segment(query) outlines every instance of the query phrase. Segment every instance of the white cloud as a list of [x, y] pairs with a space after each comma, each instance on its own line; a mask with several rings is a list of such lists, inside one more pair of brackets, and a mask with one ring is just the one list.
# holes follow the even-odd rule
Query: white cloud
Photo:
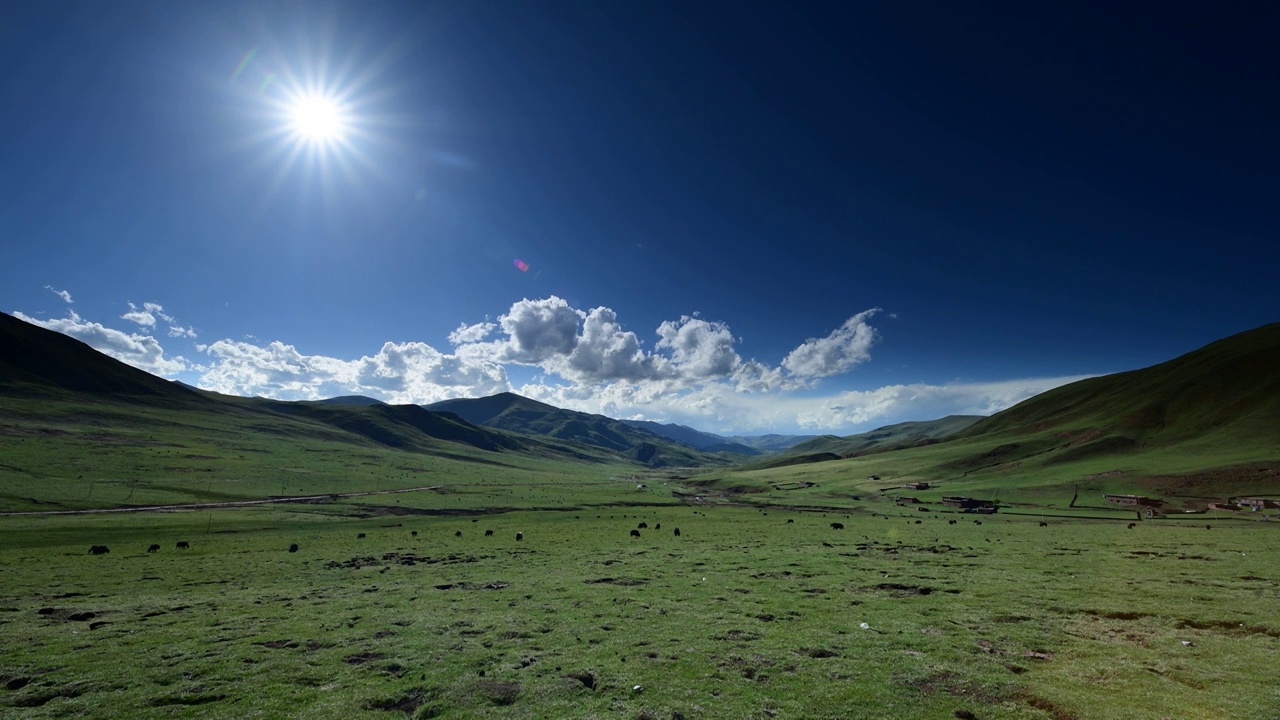
[[657, 350], [670, 350], [672, 363], [683, 375], [692, 379], [702, 379], [723, 377], [732, 373], [740, 365], [741, 359], [734, 349], [734, 339], [727, 325], [721, 322], [710, 322], [697, 317], [683, 316], [677, 321], [664, 321], [657, 330], [660, 339], [656, 345]]
[[449, 342], [454, 345], [477, 343], [483, 340], [491, 334], [498, 326], [494, 323], [488, 321], [469, 325], [462, 323], [448, 337]]
[[15, 311], [15, 316], [27, 322], [62, 333], [82, 341], [100, 352], [133, 366], [160, 376], [172, 376], [188, 368], [188, 362], [182, 357], [166, 358], [160, 343], [151, 336], [127, 333], [84, 320], [72, 310], [67, 318], [46, 320], [38, 320]]
[[65, 302], [69, 304], [74, 303], [71, 294], [66, 290], [57, 290], [49, 285], [43, 286], [54, 294], [58, 296]]
[[169, 323], [175, 322], [173, 317], [165, 313], [163, 307], [157, 303], [145, 302], [141, 309], [129, 301], [130, 311], [120, 316], [122, 318], [146, 327], [151, 327], [155, 325], [158, 318]]
[[497, 344], [501, 361], [535, 365], [556, 357], [568, 356], [577, 346], [579, 325], [586, 315], [582, 311], [571, 308], [565, 300], [555, 296], [540, 300], [524, 299], [512, 305], [509, 311], [499, 318], [499, 324], [509, 338]]
[[810, 338], [796, 348], [782, 360], [782, 367], [799, 378], [820, 378], [845, 373], [854, 366], [870, 359], [870, 349], [879, 337], [877, 331], [867, 323], [868, 319], [879, 311], [878, 307], [851, 316], [842, 326], [823, 338]]
[[[1000, 382], [893, 385], [870, 390], [818, 394], [819, 379], [843, 373], [868, 360], [879, 333], [867, 323], [878, 308], [855, 314], [830, 334], [802, 342], [776, 365], [741, 357], [729, 325], [692, 314], [659, 324], [652, 350], [606, 306], [582, 311], [553, 296], [517, 302], [495, 322], [464, 323], [448, 336], [454, 352], [446, 354], [423, 342], [385, 343], [375, 352], [353, 359], [307, 354], [283, 340], [265, 343], [249, 336], [194, 345], [209, 361], [197, 365], [181, 357], [167, 358], [158, 340], [148, 334], [132, 334], [85, 321], [72, 311], [67, 319], [39, 321], [18, 313], [23, 320], [76, 337], [109, 355], [162, 376], [187, 371], [200, 387], [234, 395], [257, 395], [283, 399], [316, 399], [349, 394], [369, 395], [393, 403], [427, 403], [455, 397], [480, 397], [512, 389], [506, 366], [514, 364], [536, 367], [544, 374], [516, 391], [558, 406], [617, 417], [676, 422], [718, 432], [850, 432], [905, 420], [931, 419], [950, 414], [990, 414], [1078, 377], [1036, 378]], [[157, 303], [146, 303], [122, 317], [149, 329], [163, 320], [173, 338], [195, 338], [195, 330], [181, 325]]]
[[851, 391], [823, 397], [804, 397], [788, 392], [745, 393], [726, 383], [710, 383], [685, 391], [649, 393], [644, 386], [611, 385], [600, 388], [533, 383], [519, 388], [516, 392], [560, 407], [621, 417], [679, 423], [719, 433], [827, 432], [844, 434], [909, 420], [927, 420], [955, 414], [990, 415], [1047, 390], [1092, 376], [1069, 376], [982, 383], [936, 385], [922, 384], [889, 386], [869, 391]]
[[243, 341], [219, 340], [202, 348], [214, 359], [200, 376], [197, 386], [229, 394], [308, 400], [351, 394], [367, 395], [395, 403], [428, 403], [455, 397], [479, 397], [511, 389], [504, 368], [496, 363], [443, 354], [423, 342], [385, 343], [376, 354], [349, 361], [327, 356], [302, 354], [296, 347], [277, 341], [262, 345]]

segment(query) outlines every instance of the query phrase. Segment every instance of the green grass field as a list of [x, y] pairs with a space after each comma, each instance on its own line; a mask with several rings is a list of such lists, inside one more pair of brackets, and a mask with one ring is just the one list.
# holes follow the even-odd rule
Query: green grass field
[[[886, 503], [869, 512], [801, 513], [722, 506], [625, 505], [632, 502], [672, 503], [660, 480], [644, 492], [622, 481], [577, 493], [558, 488], [576, 509], [449, 515], [411, 514], [441, 504], [438, 492], [372, 497], [353, 502], [211, 511], [0, 518], [0, 714], [10, 717], [427, 717], [946, 718], [963, 709], [980, 718], [1280, 718], [1280, 695], [1269, 685], [1280, 640], [1279, 524], [1236, 521], [1205, 529], [1203, 524], [1056, 521], [1042, 528], [1034, 517], [913, 516]], [[549, 490], [493, 488], [454, 505], [474, 509], [547, 501]], [[88, 555], [92, 544], [106, 544], [110, 554]]]

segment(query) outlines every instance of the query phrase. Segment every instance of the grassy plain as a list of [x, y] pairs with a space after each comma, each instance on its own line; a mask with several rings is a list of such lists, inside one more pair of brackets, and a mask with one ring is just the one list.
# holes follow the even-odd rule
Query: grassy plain
[[[1237, 521], [1214, 525], [1149, 522], [1131, 530], [1119, 522], [1056, 519], [1042, 528], [1035, 518], [917, 513], [878, 503], [867, 511], [805, 512], [675, 504], [662, 477], [651, 476], [642, 492], [621, 480], [582, 489], [501, 487], [447, 496], [425, 492], [330, 503], [187, 512], [0, 518], [0, 714], [15, 717], [216, 717], [947, 718], [965, 710], [980, 718], [1280, 718], [1280, 697], [1269, 683], [1280, 640], [1279, 524]], [[483, 513], [483, 509], [560, 498], [568, 509]], [[443, 496], [475, 514], [411, 514], [439, 508]], [[87, 555], [91, 543], [110, 546], [109, 555]]]

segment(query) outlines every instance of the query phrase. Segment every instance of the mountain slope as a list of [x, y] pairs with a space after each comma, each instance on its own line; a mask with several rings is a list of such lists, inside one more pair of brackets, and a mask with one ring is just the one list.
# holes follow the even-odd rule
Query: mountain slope
[[55, 396], [78, 394], [140, 404], [162, 405], [168, 407], [204, 407], [210, 402], [198, 391], [157, 377], [105, 356], [79, 340], [34, 325], [0, 312], [0, 394], [29, 396]]
[[981, 420], [983, 416], [953, 415], [929, 421], [909, 421], [886, 426], [862, 433], [846, 436], [823, 435], [789, 447], [787, 453], [802, 455], [820, 453], [830, 453], [841, 456], [852, 456], [897, 449], [935, 442], [959, 432]]
[[1233, 495], [1280, 496], [1280, 444], [1276, 441], [1280, 420], [1280, 322], [1231, 336], [1152, 367], [1084, 380], [1048, 391], [975, 423], [942, 441], [925, 445], [823, 461], [823, 453], [800, 454], [784, 465], [777, 457], [767, 466], [760, 462], [705, 474], [706, 481], [718, 483], [808, 483], [825, 494], [874, 492], [916, 481], [927, 481], [936, 487], [916, 494], [931, 502], [944, 495], [967, 495], [1064, 509], [1105, 509], [1104, 493], [1132, 493], [1162, 497], [1171, 508], [1205, 511], [1208, 501]]
[[784, 451], [797, 444], [816, 437], [812, 435], [795, 435], [767, 434], [758, 436], [730, 436], [725, 439], [730, 442], [747, 446], [765, 453]]
[[683, 425], [650, 421], [622, 420], [622, 422], [632, 427], [640, 428], [698, 449], [710, 452], [728, 452], [746, 455], [756, 455], [762, 453], [755, 448], [744, 444], [734, 442], [722, 436], [702, 431]]
[[516, 432], [580, 442], [621, 453], [653, 467], [728, 464], [731, 458], [701, 451], [652, 432], [606, 416], [578, 412], [559, 408], [511, 393], [501, 393], [490, 397], [446, 400], [425, 407], [433, 412], [451, 412], [471, 423]]
[[0, 436], [9, 438], [40, 437], [46, 450], [61, 442], [138, 445], [137, 436], [145, 432], [148, 445], [167, 435], [195, 433], [222, 438], [230, 445], [235, 435], [263, 433], [292, 442], [316, 441], [381, 446], [428, 454], [470, 454], [475, 450], [597, 462], [624, 460], [625, 454], [610, 455], [576, 443], [551, 443], [474, 425], [450, 413], [434, 413], [415, 405], [392, 406], [367, 398], [342, 398], [343, 402], [290, 402], [222, 395], [153, 376], [100, 353], [83, 342], [0, 313], [0, 409], [6, 422], [0, 422]]

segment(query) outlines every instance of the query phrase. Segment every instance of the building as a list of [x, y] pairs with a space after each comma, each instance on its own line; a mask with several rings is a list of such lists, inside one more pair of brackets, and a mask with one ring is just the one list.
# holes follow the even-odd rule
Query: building
[[915, 497], [902, 496], [895, 499], [898, 505], [915, 504], [919, 504], [920, 500]]
[[1103, 499], [1112, 504], [1122, 506], [1148, 506], [1157, 507], [1161, 505], [1162, 501], [1158, 499], [1142, 496], [1122, 494], [1106, 494]]
[[925, 490], [929, 489], [930, 485], [928, 482], [915, 482], [906, 484], [906, 489], [919, 490]]
[[995, 507], [994, 501], [984, 500], [959, 496], [944, 496], [941, 501], [946, 507], [958, 508], [967, 511], [994, 511]]
[[1260, 510], [1280, 507], [1280, 502], [1274, 499], [1259, 497], [1237, 497], [1230, 500], [1237, 506], [1253, 510]]

